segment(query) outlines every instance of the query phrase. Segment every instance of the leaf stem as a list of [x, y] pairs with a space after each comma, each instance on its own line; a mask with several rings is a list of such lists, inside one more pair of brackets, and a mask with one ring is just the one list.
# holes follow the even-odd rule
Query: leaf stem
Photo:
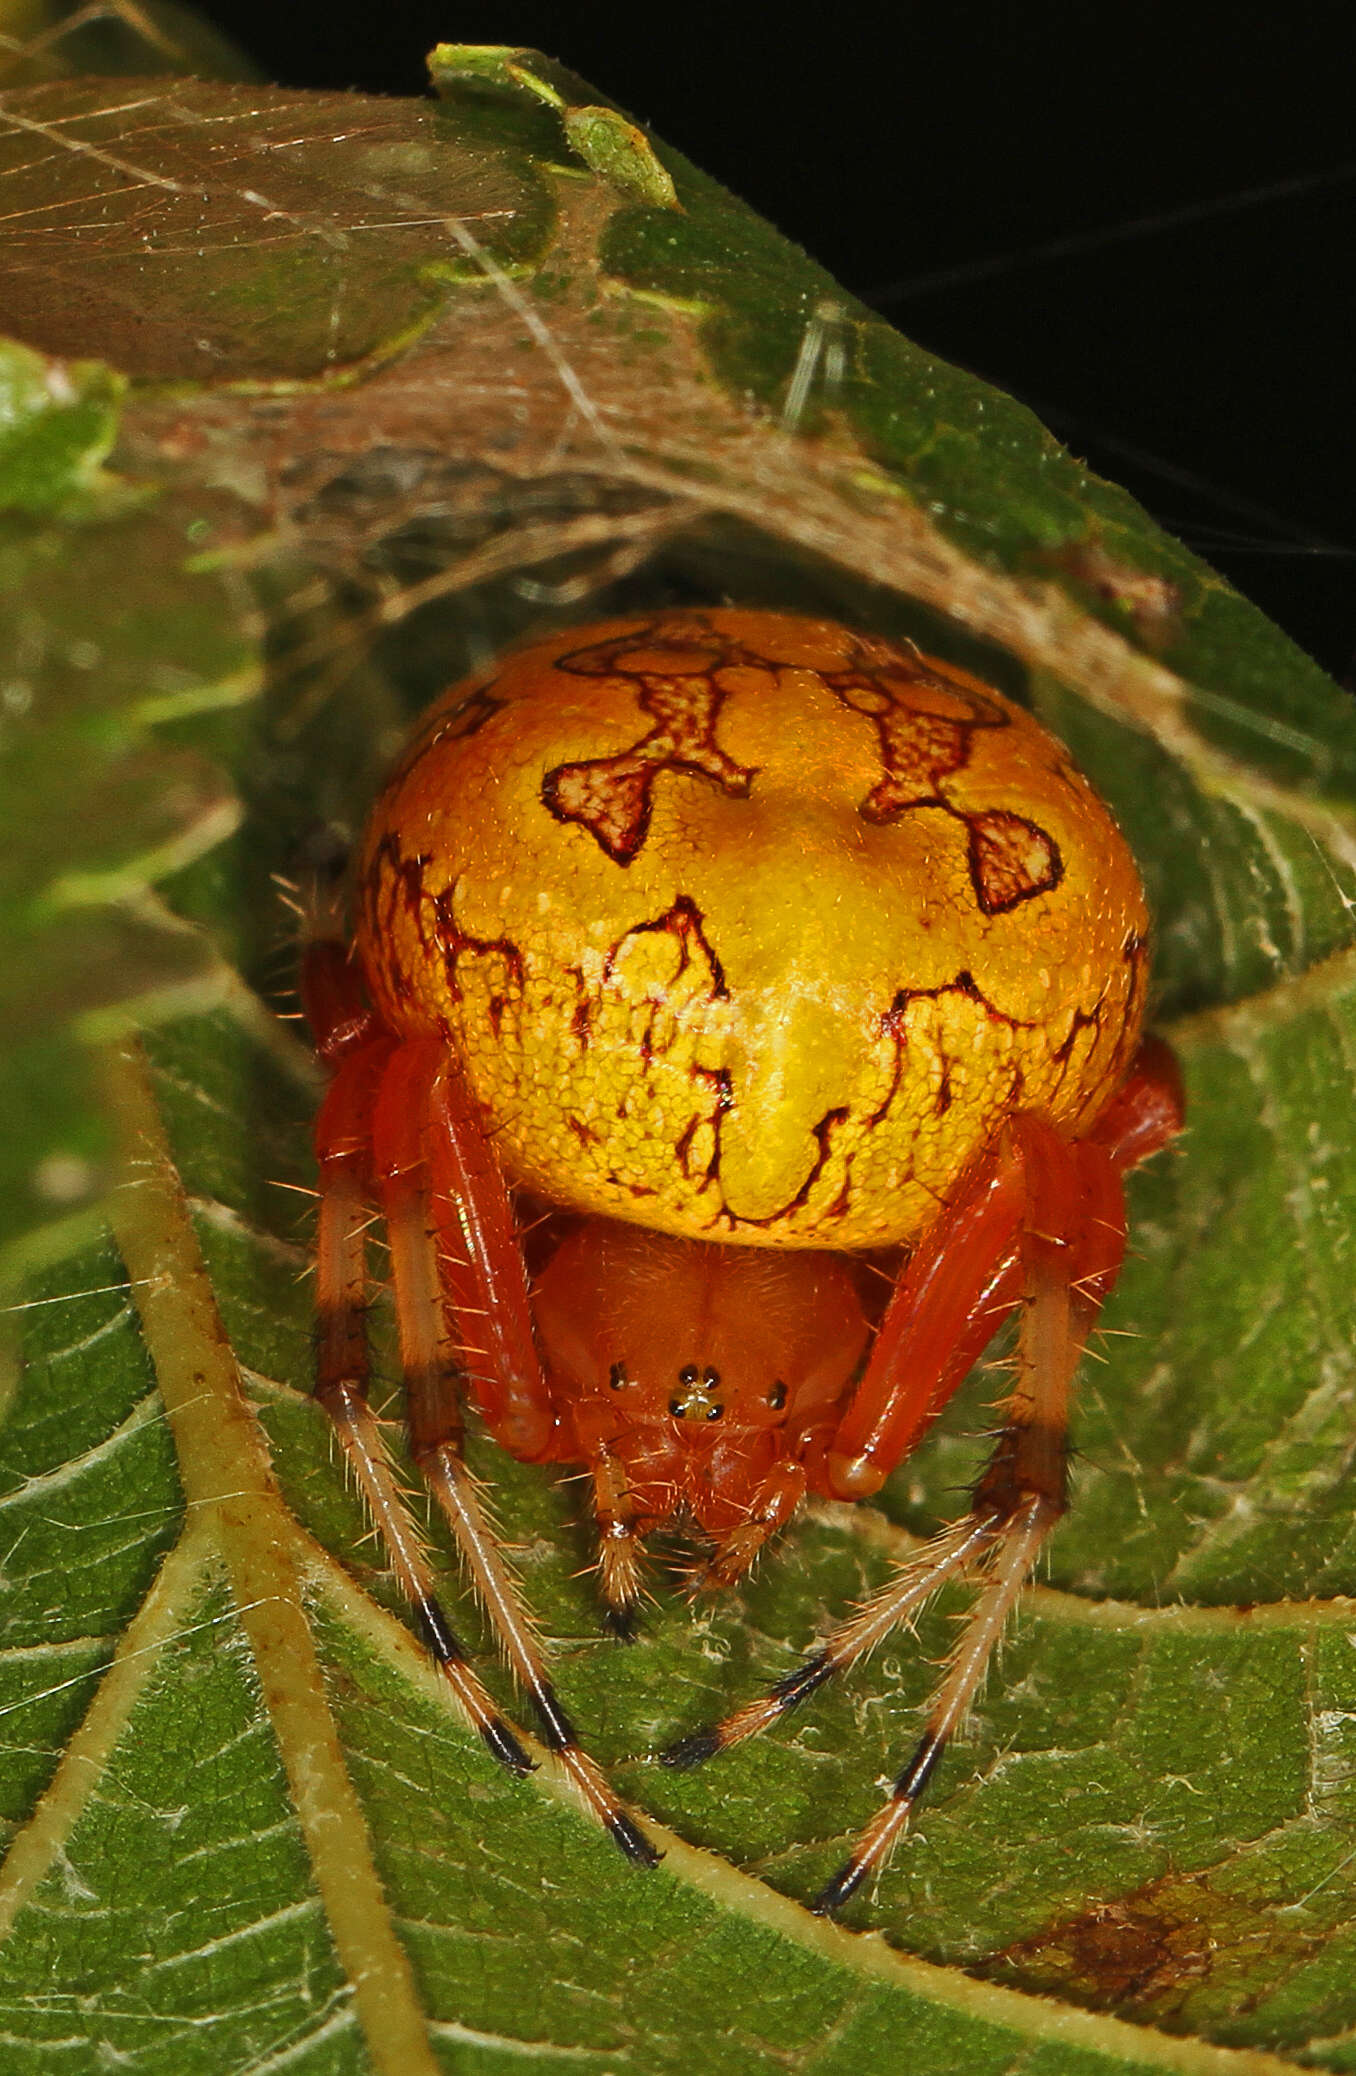
[[123, 1151], [124, 1178], [111, 1203], [110, 1222], [128, 1269], [175, 1441], [190, 1520], [209, 1520], [227, 1569], [340, 1963], [352, 1985], [355, 2008], [377, 2076], [438, 2076], [424, 2013], [375, 1868], [367, 1822], [347, 1771], [304, 1604], [298, 1533], [274, 1483], [264, 1444], [241, 1389], [238, 1366], [220, 1317], [140, 1045], [131, 1045], [106, 1054], [106, 1081]]

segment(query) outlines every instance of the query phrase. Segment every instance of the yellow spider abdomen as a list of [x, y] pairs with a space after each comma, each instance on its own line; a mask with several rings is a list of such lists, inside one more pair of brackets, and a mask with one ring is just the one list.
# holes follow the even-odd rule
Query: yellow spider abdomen
[[977, 1150], [1013, 1110], [1035, 1110], [1072, 1137], [1087, 1128], [1118, 1085], [1140, 1036], [1148, 923], [1136, 866], [1110, 814], [1055, 740], [1023, 710], [965, 671], [879, 637], [783, 612], [659, 610], [558, 634], [509, 655], [440, 699], [376, 806], [362, 850], [359, 947], [376, 1003], [393, 1032], [442, 1034], [490, 1116], [507, 1173], [558, 1204], [696, 1237], [770, 1245], [857, 1248], [915, 1240]]

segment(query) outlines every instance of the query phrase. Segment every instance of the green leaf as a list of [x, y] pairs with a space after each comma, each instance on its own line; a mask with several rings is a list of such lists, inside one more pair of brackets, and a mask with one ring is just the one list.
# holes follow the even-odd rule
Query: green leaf
[[[0, 1163], [0, 1238], [23, 1259], [25, 1233], [55, 1211], [70, 1216], [101, 1193], [106, 1136], [90, 1103], [83, 1042], [219, 996], [238, 984], [212, 947], [158, 901], [155, 884], [219, 842], [240, 817], [234, 785], [205, 745], [211, 719], [254, 695], [261, 680], [257, 635], [219, 575], [187, 568], [211, 518], [168, 499], [142, 501], [100, 484], [89, 457], [107, 444], [101, 423], [83, 448], [76, 434], [21, 441], [13, 475], [26, 503], [60, 507], [45, 521], [0, 518], [0, 726], [0, 816], [23, 840], [7, 844], [0, 870], [0, 1030], [6, 1085], [17, 1098]], [[84, 393], [75, 391], [68, 415], [85, 417]]]
[[[89, 412], [14, 468], [4, 557], [16, 745], [2, 924], [21, 1111], [13, 1215], [33, 1273], [13, 1318], [28, 1346], [5, 1416], [1, 1939], [6, 2067], [349, 2071], [898, 2067], [1069, 2076], [1356, 2066], [1351, 1358], [1356, 1030], [1356, 725], [1350, 705], [1276, 630], [1007, 400], [902, 342], [722, 190], [648, 139], [619, 171], [595, 93], [528, 53], [440, 54], [440, 107], [182, 83], [126, 95], [85, 79], [0, 96], [0, 294], [20, 333], [15, 394]], [[435, 689], [513, 636], [640, 602], [721, 595], [822, 610], [924, 641], [1035, 703], [1114, 805], [1140, 855], [1158, 916], [1157, 1019], [1184, 1056], [1192, 1113], [1184, 1146], [1133, 1179], [1135, 1253], [1081, 1386], [1077, 1502], [972, 1724], [892, 1866], [840, 1931], [803, 1910], [912, 1740], [957, 1600], [769, 1737], [685, 1777], [647, 1755], [748, 1695], [957, 1506], [980, 1461], [995, 1379], [980, 1372], [874, 1507], [810, 1509], [753, 1582], [695, 1614], [667, 1581], [633, 1650], [598, 1638], [579, 1486], [473, 1444], [580, 1725], [634, 1803], [673, 1830], [658, 1874], [633, 1873], [575, 1810], [547, 1763], [526, 1782], [496, 1773], [413, 1639], [309, 1395], [308, 1126], [317, 1088], [302, 1045], [269, 1012], [291, 969], [277, 890], [326, 829], [354, 830], [409, 720]], [[89, 1221], [30, 1230], [69, 1156], [88, 1202], [111, 1134], [126, 1163], [106, 1238]], [[104, 1046], [97, 1104], [79, 1090], [82, 1032]], [[147, 1007], [162, 1012], [141, 1045], [107, 1048]], [[395, 1416], [390, 1322], [373, 1319]], [[42, 295], [24, 228], [43, 211]], [[654, 158], [678, 206], [632, 176]]]

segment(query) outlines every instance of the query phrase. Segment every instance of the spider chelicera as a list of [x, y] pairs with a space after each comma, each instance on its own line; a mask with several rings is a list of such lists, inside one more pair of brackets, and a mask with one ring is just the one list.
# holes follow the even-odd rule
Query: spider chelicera
[[[909, 1454], [1010, 1312], [1020, 1310], [1014, 1380], [997, 1446], [964, 1514], [764, 1696], [662, 1756], [694, 1764], [770, 1723], [867, 1650], [949, 1578], [975, 1577], [977, 1595], [918, 1744], [885, 1804], [815, 1906], [833, 1911], [887, 1854], [965, 1710], [1039, 1550], [1066, 1506], [1067, 1411], [1076, 1364], [1125, 1251], [1122, 1174], [1180, 1129], [1181, 1089], [1167, 1048], [1143, 1038], [1148, 921], [1136, 867], [1112, 818], [1059, 744], [1024, 711], [965, 671], [878, 636], [780, 612], [717, 608], [657, 611], [567, 631], [514, 652], [437, 702], [374, 809], [358, 863], [356, 937], [318, 919], [303, 959], [306, 1012], [332, 1079], [319, 1119], [318, 1396], [334, 1422], [432, 1652], [495, 1756], [516, 1771], [529, 1763], [450, 1631], [367, 1400], [365, 1230], [374, 1204], [386, 1221], [413, 1456], [456, 1536], [507, 1657], [586, 1804], [636, 1862], [656, 1852], [574, 1736], [524, 1604], [461, 1461], [463, 1395], [515, 1458], [583, 1466], [593, 1489], [604, 1615], [624, 1635], [635, 1621], [645, 1537], [676, 1524], [704, 1547], [701, 1584], [730, 1585], [809, 1494], [864, 1498]], [[554, 1206], [554, 1250], [530, 1279], [518, 1225], [523, 1200]], [[884, 1309], [864, 1301], [867, 1256], [900, 1262]]]

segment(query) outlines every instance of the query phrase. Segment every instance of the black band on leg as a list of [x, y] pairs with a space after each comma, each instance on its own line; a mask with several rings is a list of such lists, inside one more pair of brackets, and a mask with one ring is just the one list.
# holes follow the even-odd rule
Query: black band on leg
[[908, 1763], [897, 1779], [893, 1793], [894, 1800], [912, 1802], [918, 1801], [946, 1750], [946, 1740], [928, 1733], [924, 1735]]
[[673, 1770], [687, 1770], [708, 1760], [721, 1750], [723, 1741], [718, 1728], [695, 1733], [673, 1742], [659, 1754], [661, 1764]]
[[552, 1685], [546, 1683], [531, 1697], [543, 1729], [544, 1739], [549, 1749], [555, 1752], [577, 1747], [577, 1738], [572, 1722], [561, 1705]]
[[[924, 1735], [909, 1762], [897, 1779], [892, 1798], [896, 1803], [912, 1804], [921, 1796], [946, 1749], [946, 1740], [929, 1732]], [[819, 1893], [810, 1906], [814, 1915], [829, 1916], [835, 1914], [855, 1893], [874, 1861], [869, 1853], [865, 1858], [858, 1854], [848, 1861]]]
[[466, 1656], [439, 1603], [430, 1595], [415, 1602], [415, 1612], [423, 1638], [431, 1654], [440, 1665], [466, 1662]]
[[812, 1913], [821, 1916], [832, 1916], [850, 1899], [860, 1885], [867, 1870], [866, 1865], [854, 1858], [846, 1863], [815, 1897], [809, 1906]]
[[[415, 1603], [415, 1612], [425, 1642], [434, 1660], [441, 1666], [466, 1663], [465, 1654], [438, 1601], [431, 1596], [425, 1596]], [[521, 1776], [534, 1770], [534, 1763], [507, 1724], [495, 1713], [478, 1726], [482, 1740], [496, 1759], [510, 1771]]]
[[648, 1869], [657, 1867], [664, 1856], [644, 1835], [630, 1817], [620, 1811], [608, 1821], [608, 1828], [615, 1842], [632, 1863]]
[[636, 1636], [637, 1604], [633, 1601], [618, 1604], [606, 1603], [601, 1616], [605, 1626], [616, 1639], [627, 1644], [634, 1643]]
[[534, 1763], [512, 1732], [500, 1717], [494, 1715], [481, 1726], [480, 1734], [487, 1748], [499, 1763], [515, 1775], [524, 1776], [535, 1770]]
[[812, 1694], [832, 1676], [836, 1668], [827, 1650], [819, 1650], [773, 1684], [768, 1691], [783, 1712], [790, 1710]]

